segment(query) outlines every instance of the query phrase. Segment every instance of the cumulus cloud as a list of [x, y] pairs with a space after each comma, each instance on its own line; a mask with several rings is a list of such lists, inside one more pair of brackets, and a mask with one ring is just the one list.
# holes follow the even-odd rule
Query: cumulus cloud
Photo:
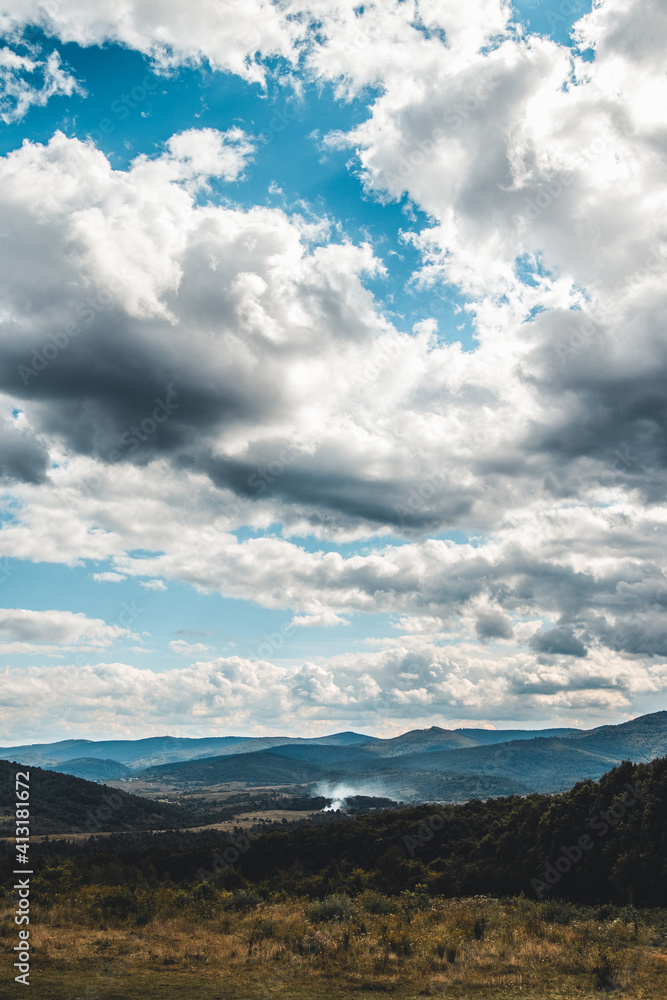
[[266, 71], [257, 57], [280, 56], [292, 58], [295, 28], [271, 0], [245, 0], [244, 4], [195, 0], [186, 9], [176, 0], [161, 5], [159, 19], [150, 0], [130, 0], [121, 12], [111, 0], [101, 0], [92, 7], [83, 0], [70, 0], [66, 3], [55, 0], [7, 0], [0, 16], [0, 28], [5, 33], [20, 33], [27, 24], [36, 25], [65, 42], [88, 46], [115, 42], [144, 53], [165, 69], [185, 63], [199, 64], [206, 59], [214, 69], [233, 72], [249, 81], [263, 82]]
[[[368, 612], [397, 615], [403, 644], [355, 661], [340, 660], [300, 667], [289, 679], [274, 665], [260, 668], [281, 692], [274, 705], [345, 706], [380, 704], [389, 712], [482, 711], [475, 691], [489, 692], [489, 704], [557, 711], [620, 710], [634, 693], [658, 690], [667, 653], [664, 509], [667, 445], [665, 318], [667, 257], [663, 56], [667, 19], [659, 2], [608, 0], [576, 23], [576, 39], [594, 58], [515, 28], [508, 5], [497, 0], [378, 3], [326, 2], [234, 5], [222, 18], [213, 4], [165, 5], [159, 33], [144, 0], [127, 3], [121, 20], [110, 3], [41, 4], [34, 0], [5, 10], [7, 30], [34, 22], [61, 40], [92, 44], [115, 40], [146, 53], [160, 66], [203, 61], [261, 82], [265, 56], [279, 56], [345, 96], [371, 92], [368, 112], [352, 130], [325, 141], [352, 150], [368, 196], [384, 201], [406, 198], [429, 219], [403, 234], [422, 257], [410, 284], [417, 295], [442, 296], [452, 287], [463, 297], [476, 338], [474, 351], [446, 339], [433, 320], [406, 330], [383, 314], [365, 282], [385, 274], [378, 248], [345, 239], [327, 219], [209, 200], [208, 181], [241, 179], [257, 150], [243, 131], [189, 130], [168, 140], [162, 152], [117, 171], [94, 145], [56, 134], [47, 144], [29, 143], [0, 158], [2, 312], [3, 475], [21, 506], [0, 534], [1, 553], [34, 560], [112, 559], [113, 572], [157, 590], [171, 580], [291, 612], [293, 626], [336, 625]], [[211, 683], [263, 704], [253, 668], [226, 661]], [[303, 546], [304, 535], [340, 543], [375, 537], [372, 551], [350, 555]], [[233, 531], [246, 524], [260, 534], [240, 542]], [[208, 669], [182, 675], [197, 685]], [[283, 537], [261, 534], [280, 523]], [[447, 539], [456, 528], [471, 540]]]
[[[523, 38], [507, 30], [490, 49], [451, 47], [451, 59], [422, 44], [421, 59], [411, 62], [412, 87], [404, 87], [402, 70], [390, 49], [376, 70], [383, 87], [369, 118], [347, 135], [331, 139], [357, 149], [368, 191], [393, 199], [405, 193], [433, 219], [429, 228], [411, 236], [426, 260], [415, 280], [425, 293], [451, 283], [469, 296], [480, 343], [478, 361], [495, 356], [515, 390], [520, 419], [503, 424], [494, 458], [482, 454], [480, 463], [493, 477], [502, 468], [516, 472], [528, 457], [553, 491], [585, 492], [590, 458], [604, 462], [606, 481], [641, 487], [649, 500], [656, 500], [664, 488], [665, 420], [659, 382], [665, 378], [664, 315], [667, 250], [661, 211], [666, 192], [661, 164], [664, 139], [663, 105], [667, 83], [655, 39], [665, 37], [665, 14], [657, 5], [623, 4], [614, 1], [599, 5], [576, 25], [580, 43], [596, 50], [593, 63], [538, 35]], [[535, 408], [533, 395], [520, 389], [539, 386], [543, 404]], [[448, 4], [438, 5], [443, 27], [453, 12]], [[628, 45], [629, 36], [647, 41]], [[351, 56], [347, 73], [355, 74]]]
[[530, 640], [529, 645], [537, 652], [582, 657], [586, 656], [587, 650], [583, 642], [568, 628], [555, 628], [535, 633]]
[[340, 625], [349, 624], [348, 620], [337, 614], [331, 611], [323, 611], [323, 612], [306, 615], [295, 616], [290, 623], [290, 627], [312, 627], [316, 626], [323, 627], [330, 627]]
[[[43, 106], [55, 95], [71, 95], [76, 92], [84, 93], [82, 86], [62, 65], [61, 58], [57, 51], [53, 51], [42, 60], [32, 47], [27, 49], [27, 54], [23, 54], [15, 48], [5, 46], [0, 49], [0, 119], [7, 125], [21, 120], [32, 105]], [[35, 77], [41, 78], [39, 83], [34, 83]]]
[[10, 407], [7, 407], [7, 414], [0, 414], [0, 480], [9, 485], [14, 481], [38, 483], [46, 480], [48, 463], [48, 446], [28, 427], [23, 414], [18, 411], [16, 416], [10, 415]]
[[477, 616], [475, 623], [475, 630], [478, 637], [483, 641], [494, 639], [511, 639], [514, 635], [510, 619], [499, 611], [488, 610], [480, 612]]
[[[79, 733], [99, 737], [99, 732], [137, 736], [168, 731], [192, 735], [228, 729], [252, 733], [273, 730], [321, 734], [336, 728], [400, 730], [450, 721], [456, 724], [488, 716], [530, 724], [532, 720], [573, 721], [584, 728], [601, 718], [624, 721], [634, 698], [650, 699], [665, 685], [667, 665], [645, 667], [616, 655], [579, 660], [575, 669], [560, 661], [536, 665], [529, 653], [496, 658], [471, 645], [446, 652], [425, 642], [419, 650], [398, 646], [380, 653], [350, 653], [318, 663], [306, 662], [292, 667], [225, 656], [160, 673], [118, 662], [79, 666], [61, 665], [2, 670], [4, 699], [0, 715], [6, 742], [25, 737], [27, 724], [36, 735], [57, 721]], [[28, 721], [25, 699], [26, 677], [31, 689], [33, 714]]]
[[212, 647], [202, 643], [190, 643], [184, 640], [174, 640], [169, 642], [169, 649], [176, 654], [192, 656], [198, 656], [210, 651]]
[[109, 625], [100, 619], [89, 619], [84, 614], [65, 611], [36, 611], [24, 609], [0, 609], [0, 652], [7, 654], [14, 653], [50, 653], [79, 649], [86, 651], [110, 646], [121, 638], [136, 637], [129, 630], [118, 625]]

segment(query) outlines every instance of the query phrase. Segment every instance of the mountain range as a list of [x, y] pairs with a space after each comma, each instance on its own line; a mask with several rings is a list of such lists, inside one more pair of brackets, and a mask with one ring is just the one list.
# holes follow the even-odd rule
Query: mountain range
[[136, 771], [158, 764], [195, 759], [216, 755], [221, 756], [261, 750], [289, 744], [347, 745], [372, 743], [376, 738], [350, 732], [346, 732], [313, 739], [286, 737], [252, 737], [230, 736], [204, 738], [152, 737], [136, 740], [111, 740], [105, 741], [69, 740], [52, 743], [0, 747], [0, 759], [15, 759], [31, 765], [54, 769], [56, 765], [62, 765], [83, 759], [114, 761]]
[[584, 778], [596, 779], [624, 760], [642, 762], [667, 755], [667, 712], [661, 711], [623, 723], [588, 730], [554, 729], [535, 731], [428, 728], [385, 739], [347, 732], [316, 738], [226, 736], [191, 740], [167, 736], [136, 740], [96, 741], [76, 740], [0, 749], [0, 757], [98, 781], [141, 779], [145, 783], [190, 790], [225, 785], [247, 788], [297, 786], [339, 798], [344, 794], [381, 795], [405, 801], [456, 801], [502, 795], [563, 791]]

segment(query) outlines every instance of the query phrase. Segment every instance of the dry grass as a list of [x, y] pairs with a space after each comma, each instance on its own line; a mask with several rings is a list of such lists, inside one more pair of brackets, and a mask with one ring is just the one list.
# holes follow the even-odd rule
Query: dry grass
[[[275, 903], [234, 911], [231, 895], [208, 920], [169, 917], [140, 926], [80, 926], [81, 913], [62, 903], [38, 915], [32, 930], [35, 971], [55, 988], [69, 976], [84, 982], [97, 981], [95, 997], [117, 997], [122, 981], [144, 982], [152, 996], [151, 984], [162, 984], [156, 996], [166, 996], [166, 985], [179, 983], [180, 995], [230, 997], [261, 996], [251, 990], [274, 986], [265, 996], [333, 997], [388, 992], [398, 997], [436, 996], [488, 998], [519, 996], [552, 1000], [601, 996], [606, 992], [634, 1000], [663, 1000], [667, 993], [667, 956], [664, 933], [653, 924], [576, 919], [568, 923], [553, 922], [544, 906], [522, 900], [507, 902], [485, 899], [441, 901], [426, 909], [402, 907], [399, 912], [376, 912], [393, 904], [373, 894], [355, 901], [335, 896], [321, 904], [305, 902]], [[569, 919], [566, 910], [554, 912], [558, 919]]]

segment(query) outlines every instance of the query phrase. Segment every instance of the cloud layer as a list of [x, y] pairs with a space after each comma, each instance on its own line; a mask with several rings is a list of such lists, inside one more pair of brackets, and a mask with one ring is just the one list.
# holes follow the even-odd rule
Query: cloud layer
[[100, 619], [89, 619], [84, 614], [65, 611], [37, 611], [22, 609], [0, 609], [0, 654], [21, 653], [41, 653], [61, 655], [68, 651], [79, 650], [83, 653], [110, 646], [121, 638], [135, 637], [129, 630], [118, 625], [109, 625]]
[[[444, 718], [464, 726], [472, 720], [519, 720], [530, 729], [535, 720], [551, 719], [556, 726], [575, 717], [583, 726], [602, 717], [620, 717], [630, 698], [648, 710], [666, 682], [666, 665], [629, 664], [619, 656], [578, 660], [571, 670], [562, 664], [538, 665], [527, 654], [493, 657], [473, 645], [449, 652], [422, 640], [416, 644], [402, 642], [386, 652], [349, 654], [318, 663], [308, 662], [292, 667], [234, 657], [219, 658], [160, 673], [119, 662], [95, 662], [74, 666], [61, 665], [2, 671], [4, 702], [7, 707], [3, 728], [5, 743], [36, 737], [55, 728], [84, 737], [179, 734], [202, 735], [213, 732], [322, 734], [348, 727], [373, 735], [435, 724]], [[29, 710], [25, 698], [26, 680], [30, 686], [32, 702]]]
[[[380, 248], [348, 239], [327, 219], [213, 197], [209, 179], [235, 184], [266, 151], [250, 130], [192, 129], [173, 136], [158, 155], [137, 157], [127, 171], [115, 170], [96, 146], [56, 133], [47, 144], [27, 143], [0, 159], [2, 309], [0, 339], [4, 481], [20, 508], [0, 534], [0, 554], [35, 560], [110, 559], [119, 580], [137, 577], [157, 593], [170, 580], [293, 613], [292, 625], [344, 627], [351, 616], [382, 612], [418, 622], [408, 641], [417, 658], [415, 686], [397, 683], [410, 673], [402, 640], [353, 670], [341, 659], [288, 678], [277, 666], [261, 668], [279, 685], [281, 706], [325, 689], [321, 704], [367, 705], [365, 692], [373, 690], [389, 716], [411, 703], [461, 715], [484, 707], [475, 694], [481, 656], [494, 710], [564, 711], [598, 703], [618, 711], [640, 692], [659, 691], [667, 648], [665, 553], [667, 207], [664, 50], [667, 20], [661, 4], [606, 0], [577, 23], [575, 49], [521, 31], [499, 1], [407, 3], [211, 4], [165, 4], [158, 32], [149, 5], [135, 0], [119, 20], [112, 4], [8, 4], [4, 25], [19, 37], [24, 23], [37, 23], [62, 42], [119, 41], [150, 56], [158, 69], [198, 61], [261, 82], [268, 57], [281, 57], [279, 73], [332, 85], [347, 98], [374, 87], [365, 119], [349, 133], [328, 134], [324, 145], [349, 149], [368, 197], [387, 201], [405, 198], [429, 220], [403, 236], [422, 256], [411, 287], [426, 298], [456, 293], [475, 329], [476, 348], [467, 352], [430, 319], [408, 330], [386, 316], [366, 286], [385, 274]], [[342, 555], [325, 547], [372, 538], [373, 551]], [[178, 639], [171, 649], [195, 657], [207, 649]], [[437, 649], [437, 684], [421, 678]], [[260, 536], [239, 541], [234, 530], [256, 528]], [[304, 535], [322, 540], [322, 552], [303, 545]], [[248, 705], [259, 695], [239, 680]], [[260, 534], [280, 523], [283, 537]]]

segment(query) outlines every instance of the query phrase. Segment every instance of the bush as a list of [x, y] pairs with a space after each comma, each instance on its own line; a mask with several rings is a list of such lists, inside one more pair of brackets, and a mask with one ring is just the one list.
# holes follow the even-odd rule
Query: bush
[[335, 894], [326, 897], [324, 900], [316, 902], [309, 909], [309, 916], [312, 922], [321, 922], [329, 920], [342, 920], [349, 919], [354, 913], [354, 907], [350, 899], [346, 896]]
[[234, 910], [242, 910], [252, 908], [258, 905], [261, 900], [259, 895], [252, 891], [240, 890], [231, 894], [230, 898], [226, 902], [227, 908]]
[[392, 899], [380, 893], [371, 890], [367, 890], [358, 896], [358, 901], [365, 911], [370, 914], [377, 915], [384, 915], [394, 912], [396, 905]]
[[564, 902], [556, 901], [549, 901], [541, 905], [542, 917], [545, 923], [551, 923], [563, 925], [569, 925], [572, 921], [574, 915], [572, 906]]

